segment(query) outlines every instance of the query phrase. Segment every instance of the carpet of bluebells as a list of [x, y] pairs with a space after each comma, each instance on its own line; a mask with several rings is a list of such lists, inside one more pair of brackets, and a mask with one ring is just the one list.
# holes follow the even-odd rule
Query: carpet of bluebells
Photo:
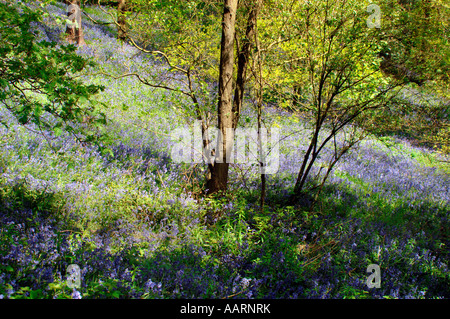
[[[200, 165], [176, 164], [171, 161], [171, 130], [187, 123], [177, 110], [190, 103], [174, 93], [143, 86], [133, 76], [116, 79], [106, 76], [85, 74], [84, 80], [107, 86], [97, 98], [107, 105], [108, 131], [112, 137], [111, 154], [103, 155], [91, 146], [81, 145], [67, 134], [56, 136], [51, 132], [38, 133], [38, 128], [20, 126], [6, 110], [0, 110], [0, 117], [9, 123], [9, 128], [0, 127], [0, 298], [347, 298], [450, 298], [450, 220], [450, 175], [448, 169], [440, 166], [429, 150], [412, 146], [408, 140], [398, 138], [366, 139], [345, 156], [333, 171], [312, 213], [291, 205], [288, 199], [301, 163], [299, 156], [305, 151], [308, 129], [286, 112], [267, 108], [266, 118], [281, 127], [283, 139], [280, 146], [280, 171], [267, 177], [268, 199], [263, 213], [258, 207], [259, 177], [253, 166], [232, 165], [230, 173], [230, 195], [218, 200], [196, 196], [205, 168]], [[110, 25], [98, 25], [84, 18], [84, 30], [87, 46], [78, 49], [79, 54], [93, 58], [97, 65], [90, 73], [107, 72], [116, 74], [132, 72], [164, 78], [165, 69], [129, 45], [119, 43]], [[51, 18], [65, 13], [63, 4], [47, 7], [49, 14], [43, 25], [36, 25], [43, 40], [60, 42], [64, 28]], [[379, 264], [381, 272], [381, 288], [367, 288], [368, 264]], [[81, 286], [73, 289], [67, 283], [67, 267], [73, 263], [81, 267]], [[94, 7], [87, 7], [85, 12], [98, 21], [108, 21], [108, 15]], [[314, 168], [315, 173], [331, 153], [331, 149], [325, 152]], [[247, 107], [242, 117], [255, 121], [255, 114]]]

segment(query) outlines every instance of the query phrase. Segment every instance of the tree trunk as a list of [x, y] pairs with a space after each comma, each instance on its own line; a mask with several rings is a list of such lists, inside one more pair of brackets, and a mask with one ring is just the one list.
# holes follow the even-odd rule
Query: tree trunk
[[252, 40], [255, 34], [256, 22], [258, 11], [262, 1], [258, 0], [256, 3], [252, 4], [248, 18], [247, 22], [246, 33], [244, 38], [242, 42], [242, 48], [238, 55], [238, 65], [236, 83], [234, 98], [233, 111], [233, 128], [236, 128], [239, 120], [239, 117], [243, 102], [243, 98], [244, 90], [246, 79], [246, 73], [251, 50], [252, 46]]
[[127, 28], [125, 12], [127, 11], [127, 5], [126, 0], [119, 0], [118, 7], [118, 39], [124, 41], [126, 38]]
[[66, 39], [70, 44], [75, 43], [80, 46], [86, 45], [84, 38], [81, 22], [81, 11], [79, 5], [79, 0], [66, 0], [67, 8], [67, 14], [68, 18], [72, 23], [72, 25], [66, 27]]
[[227, 145], [227, 138], [231, 139], [233, 137], [227, 137], [227, 128], [233, 128], [232, 97], [232, 90], [234, 58], [234, 49], [235, 27], [237, 7], [238, 0], [224, 0], [224, 7], [222, 25], [222, 33], [219, 78], [219, 84], [218, 121], [218, 129], [221, 131], [223, 138], [218, 147], [221, 151], [218, 155], [220, 160], [216, 160], [211, 169], [211, 175], [206, 184], [207, 194], [216, 193], [220, 191], [225, 191], [227, 187], [229, 164], [226, 159], [231, 145]]

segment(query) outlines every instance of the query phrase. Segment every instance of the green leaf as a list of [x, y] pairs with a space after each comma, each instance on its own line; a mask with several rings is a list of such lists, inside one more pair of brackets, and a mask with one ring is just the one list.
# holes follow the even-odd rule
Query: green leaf
[[129, 109], [129, 105], [127, 105], [124, 103], [122, 103], [122, 109], [123, 111], [127, 111]]
[[114, 291], [112, 294], [113, 297], [115, 298], [119, 298], [120, 296], [120, 292], [118, 291]]
[[41, 290], [35, 290], [30, 292], [30, 296], [32, 299], [36, 299], [41, 297], [42, 295], [42, 294]]
[[60, 136], [63, 132], [61, 128], [62, 127], [54, 127], [53, 129], [55, 136]]

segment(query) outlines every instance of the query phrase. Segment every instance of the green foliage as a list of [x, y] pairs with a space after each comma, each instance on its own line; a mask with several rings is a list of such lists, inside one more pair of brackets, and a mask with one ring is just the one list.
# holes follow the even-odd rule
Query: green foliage
[[[20, 3], [18, 8], [10, 3], [0, 3], [0, 27], [2, 40], [0, 46], [0, 71], [2, 75], [0, 82], [0, 102], [16, 117], [20, 124], [27, 125], [34, 124], [40, 128], [52, 130], [56, 136], [61, 135], [63, 130], [68, 132], [81, 141], [99, 143], [106, 135], [102, 136], [100, 126], [106, 123], [106, 119], [94, 102], [91, 97], [104, 89], [101, 85], [86, 85], [76, 77], [84, 68], [93, 64], [76, 53], [76, 47], [72, 45], [56, 45], [56, 43], [38, 40], [37, 35], [32, 26], [41, 22], [43, 13], [39, 7], [33, 10], [30, 4]], [[88, 126], [78, 124], [88, 117], [93, 125]]]
[[401, 74], [411, 79], [415, 77], [422, 80], [429, 80], [436, 83], [449, 83], [450, 65], [450, 54], [449, 43], [450, 39], [448, 31], [449, 23], [448, 17], [450, 13], [448, 5], [439, 0], [427, 1], [418, 1], [410, 2], [406, 1], [388, 0], [380, 3], [383, 14], [382, 30], [384, 34], [382, 41], [382, 53], [388, 55], [388, 59], [392, 66], [395, 64], [397, 71], [403, 70], [408, 74]]
[[[172, 72], [179, 72], [178, 68], [195, 71], [192, 79], [199, 84], [206, 80], [214, 79], [217, 67], [220, 39], [219, 24], [221, 20], [217, 18], [219, 10], [215, 5], [204, 1], [191, 1], [187, 4], [179, 1], [154, 1], [136, 1], [132, 3], [133, 9], [139, 13], [129, 21], [132, 35], [136, 37], [142, 43], [142, 47], [149, 47], [164, 53], [173, 68]], [[201, 82], [194, 78], [200, 76]]]
[[58, 194], [52, 193], [45, 189], [41, 190], [32, 190], [24, 179], [11, 186], [3, 186], [0, 190], [0, 202], [3, 210], [13, 211], [20, 208], [30, 209], [34, 211], [47, 211], [53, 213], [61, 209], [64, 205], [64, 199]]
[[435, 141], [435, 146], [438, 150], [440, 152], [447, 155], [450, 155], [450, 125], [446, 125], [446, 126], [440, 129], [436, 136]]
[[[370, 263], [381, 263], [383, 278], [382, 287], [400, 288], [403, 296], [411, 293], [415, 298], [429, 289], [432, 296], [443, 291], [450, 280], [448, 270], [442, 265], [448, 252], [448, 202], [439, 203], [423, 193], [431, 186], [423, 183], [425, 189], [408, 188], [406, 195], [400, 187], [405, 182], [423, 181], [437, 172], [424, 170], [420, 175], [414, 176], [420, 170], [435, 166], [436, 162], [427, 159], [425, 151], [409, 147], [393, 148], [398, 142], [391, 138], [382, 138], [384, 145], [377, 140], [371, 148], [385, 154], [401, 155], [406, 162], [397, 163], [397, 168], [388, 158], [380, 160], [374, 156], [362, 157], [352, 154], [346, 165], [353, 162], [361, 163], [360, 168], [351, 173], [345, 170], [334, 173], [335, 178], [324, 190], [315, 209], [309, 212], [284, 202], [283, 187], [278, 185], [268, 190], [271, 196], [262, 212], [258, 206], [258, 192], [253, 181], [242, 187], [243, 179], [237, 178], [230, 196], [190, 200], [183, 193], [187, 187], [174, 171], [173, 163], [161, 164], [155, 156], [149, 138], [138, 126], [151, 117], [156, 130], [166, 132], [177, 119], [168, 115], [161, 94], [144, 88], [141, 96], [134, 96], [135, 83], [118, 81], [111, 84], [112, 91], [99, 96], [100, 100], [120, 91], [121, 101], [115, 95], [110, 101], [116, 108], [117, 125], [108, 127], [117, 137], [118, 150], [124, 153], [105, 158], [81, 146], [53, 157], [47, 146], [33, 135], [21, 127], [3, 136], [0, 154], [2, 179], [0, 198], [2, 209], [14, 213], [24, 209], [32, 209], [33, 213], [50, 211], [57, 215], [64, 208], [71, 212], [73, 220], [64, 221], [64, 230], [70, 231], [70, 248], [53, 264], [36, 250], [32, 257], [33, 262], [48, 262], [54, 272], [63, 274], [59, 261], [73, 262], [82, 261], [87, 268], [80, 291], [82, 298], [152, 298], [195, 297], [199, 298], [246, 297], [239, 287], [232, 287], [238, 275], [260, 281], [250, 298], [300, 297], [288, 291], [303, 291], [302, 297], [372, 298], [374, 292], [366, 289], [364, 284], [367, 277], [364, 266]], [[8, 281], [0, 283], [0, 294], [7, 298], [52, 298], [71, 299], [73, 292], [62, 277], [33, 290], [26, 278], [36, 269], [32, 263], [19, 266], [13, 258], [0, 264], [0, 277], [18, 281], [19, 288], [10, 295], [11, 286]], [[174, 17], [167, 25], [181, 34], [163, 34], [174, 39], [186, 32], [183, 25], [175, 25], [178, 19], [192, 17], [191, 8], [175, 1], [155, 2], [162, 15]], [[0, 230], [0, 257], [9, 254], [13, 244], [24, 245], [22, 253], [30, 257], [26, 239], [15, 224], [4, 224]], [[389, 163], [385, 171], [400, 170], [399, 181], [391, 179], [379, 183], [376, 191], [373, 180], [367, 180], [374, 167], [373, 163]], [[301, 28], [304, 16], [297, 12], [292, 22], [288, 11], [273, 21], [274, 27]], [[288, 88], [296, 79], [282, 78], [283, 70], [272, 64], [280, 73], [267, 73], [267, 80], [275, 79], [280, 88]], [[108, 276], [114, 256], [95, 253], [106, 250], [112, 253], [122, 253], [115, 278]], [[383, 79], [375, 77], [371, 83], [355, 89], [354, 97], [370, 97], [370, 85], [383, 83]], [[277, 118], [277, 124], [287, 127], [299, 125], [300, 119], [283, 115]], [[349, 61], [356, 76], [367, 76], [364, 61]], [[290, 47], [283, 44], [277, 49], [293, 56], [306, 51], [305, 47]], [[351, 54], [364, 52], [359, 42], [354, 44], [356, 51], [337, 53], [338, 59], [351, 60]], [[30, 123], [42, 121], [46, 110], [31, 112], [27, 115]], [[288, 10], [288, 1], [270, 1], [274, 9]], [[282, 177], [291, 183], [292, 171], [286, 169], [269, 181]], [[9, 179], [29, 175], [39, 179], [34, 183]], [[32, 93], [26, 96], [44, 104], [49, 102]], [[444, 127], [438, 137], [448, 142], [448, 130]], [[389, 118], [388, 109], [370, 115]], [[108, 238], [108, 246], [91, 238]], [[148, 278], [154, 279], [152, 289], [145, 288]], [[60, 191], [39, 187], [46, 182]], [[62, 231], [49, 240], [61, 241]], [[385, 298], [396, 298], [394, 293], [386, 292]], [[312, 30], [311, 36], [319, 37], [317, 28]], [[302, 69], [297, 78], [306, 81]], [[217, 220], [211, 223], [203, 219], [208, 216]], [[320, 44], [314, 49], [320, 51], [326, 48]], [[335, 26], [336, 20], [331, 19], [328, 26]], [[268, 38], [272, 29], [265, 25]], [[376, 66], [368, 66], [368, 70], [376, 71]], [[70, 111], [60, 109], [69, 118]], [[135, 99], [127, 103], [128, 94]], [[313, 55], [314, 59], [320, 61], [320, 55]], [[301, 147], [292, 150], [301, 154]], [[293, 96], [283, 96], [287, 102]], [[205, 84], [200, 90], [209, 91]], [[16, 59], [20, 65], [23, 55]], [[335, 68], [338, 61], [330, 61]], [[336, 80], [336, 72], [329, 77]], [[419, 284], [409, 279], [419, 279]], [[314, 90], [305, 86], [304, 91]], [[75, 100], [77, 96], [67, 95]]]

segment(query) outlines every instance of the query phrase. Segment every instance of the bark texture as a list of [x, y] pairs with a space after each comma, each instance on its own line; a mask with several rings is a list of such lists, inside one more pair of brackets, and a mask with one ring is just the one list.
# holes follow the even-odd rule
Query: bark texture
[[127, 29], [126, 16], [125, 14], [128, 8], [127, 9], [127, 4], [126, 0], [119, 0], [118, 7], [118, 39], [124, 41], [126, 38]]
[[221, 43], [220, 66], [219, 77], [218, 128], [222, 133], [223, 139], [218, 144], [219, 153], [216, 157], [216, 161], [211, 167], [211, 175], [206, 184], [207, 194], [216, 193], [219, 191], [225, 191], [227, 188], [229, 163], [226, 160], [230, 145], [226, 145], [227, 138], [232, 138], [227, 136], [227, 128], [233, 128], [232, 100], [233, 80], [234, 52], [235, 26], [238, 0], [224, 0], [224, 8], [222, 22], [222, 34]]

